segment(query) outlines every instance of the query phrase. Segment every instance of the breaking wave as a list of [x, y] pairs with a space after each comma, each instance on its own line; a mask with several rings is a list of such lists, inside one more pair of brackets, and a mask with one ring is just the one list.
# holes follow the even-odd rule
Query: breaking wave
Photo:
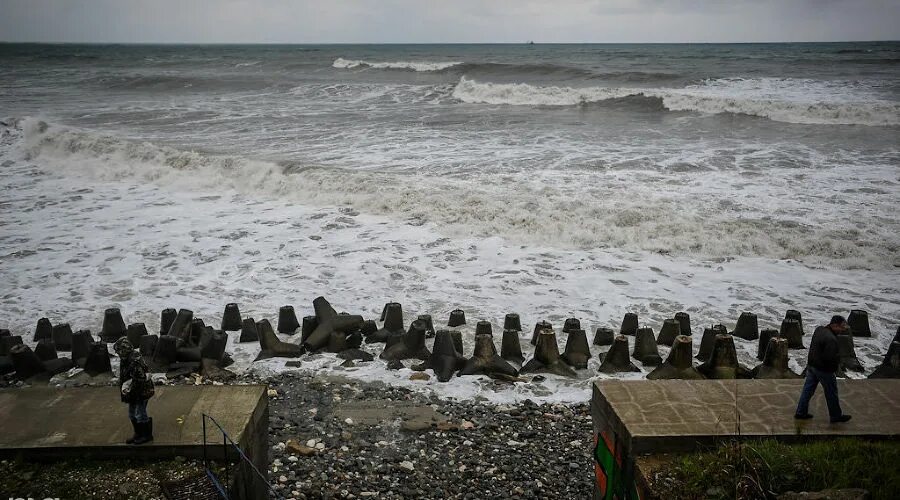
[[496, 83], [480, 82], [462, 77], [454, 89], [452, 96], [462, 102], [501, 105], [564, 106], [581, 105], [632, 96], [661, 99], [665, 109], [672, 111], [688, 111], [713, 114], [728, 113], [751, 115], [782, 122], [804, 124], [891, 126], [900, 125], [900, 104], [879, 99], [870, 95], [853, 93], [855, 89], [805, 80], [773, 79], [717, 79], [681, 88], [576, 87], [536, 86], [524, 83]]
[[411, 62], [407, 61], [385, 62], [372, 62], [361, 60], [351, 60], [339, 58], [332, 63], [333, 68], [346, 69], [362, 68], [369, 67], [379, 69], [411, 70], [418, 72], [430, 72], [441, 71], [454, 66], [462, 64], [461, 62]]
[[[276, 197], [316, 206], [348, 205], [365, 212], [418, 223], [432, 223], [448, 235], [474, 237], [500, 236], [515, 242], [553, 247], [653, 252], [708, 258], [743, 256], [799, 260], [810, 264], [846, 268], [879, 268], [896, 264], [900, 244], [893, 235], [896, 228], [878, 216], [839, 236], [832, 227], [843, 224], [822, 224], [815, 220], [773, 217], [771, 213], [726, 209], [714, 197], [701, 204], [658, 191], [656, 184], [629, 183], [627, 187], [597, 183], [590, 172], [568, 174], [566, 184], [545, 183], [538, 179], [498, 179], [495, 174], [474, 174], [463, 181], [420, 173], [324, 168], [189, 151], [51, 124], [30, 118], [13, 123], [21, 136], [17, 150], [22, 159], [33, 162], [48, 171], [109, 181], [151, 182], [164, 188], [198, 193], [234, 191], [249, 197]], [[568, 188], [573, 182], [585, 187], [576, 198]]]

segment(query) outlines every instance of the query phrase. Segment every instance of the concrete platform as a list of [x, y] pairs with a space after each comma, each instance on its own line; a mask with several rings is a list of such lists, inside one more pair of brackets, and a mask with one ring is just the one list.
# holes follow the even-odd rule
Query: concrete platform
[[[127, 405], [120, 402], [118, 387], [49, 388], [45, 387], [0, 390], [0, 457], [21, 457], [28, 460], [95, 459], [126, 458], [144, 460], [170, 459], [178, 456], [203, 458], [203, 432], [201, 415], [205, 413], [213, 417], [263, 474], [267, 473], [268, 449], [268, 400], [265, 386], [254, 385], [234, 386], [209, 386], [158, 386], [147, 411], [154, 420], [154, 442], [138, 446], [131, 446], [123, 443], [133, 432], [127, 416]], [[262, 498], [266, 495], [265, 482], [257, 481], [247, 467], [242, 466], [235, 477], [241, 477], [243, 492], [234, 494], [238, 498]], [[219, 429], [207, 422], [207, 438], [217, 445], [209, 449], [212, 458], [236, 458], [236, 451], [222, 446], [223, 437]]]
[[843, 411], [854, 417], [846, 424], [830, 424], [822, 390], [818, 389], [811, 403], [810, 411], [816, 418], [797, 422], [793, 417], [803, 380], [635, 380], [601, 380], [594, 383], [592, 410], [595, 435], [605, 431], [614, 435], [625, 453], [632, 454], [687, 451], [728, 438], [746, 438], [773, 437], [784, 440], [804, 440], [836, 436], [853, 436], [869, 438], [896, 439], [900, 434], [900, 380], [887, 379], [839, 380], [839, 393]]

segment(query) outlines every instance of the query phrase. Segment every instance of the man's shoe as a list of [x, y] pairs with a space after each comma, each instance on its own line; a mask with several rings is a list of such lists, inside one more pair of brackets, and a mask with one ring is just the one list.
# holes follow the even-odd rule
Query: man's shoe
[[140, 424], [134, 419], [130, 419], [133, 429], [134, 433], [132, 437], [126, 439], [126, 444], [133, 444], [135, 440], [141, 435], [140, 428]]
[[851, 415], [844, 414], [836, 418], [831, 419], [831, 423], [843, 423], [847, 422], [852, 419]]
[[798, 420], [805, 420], [812, 419], [814, 415], [807, 413], [803, 414], [795, 414], [794, 418]]

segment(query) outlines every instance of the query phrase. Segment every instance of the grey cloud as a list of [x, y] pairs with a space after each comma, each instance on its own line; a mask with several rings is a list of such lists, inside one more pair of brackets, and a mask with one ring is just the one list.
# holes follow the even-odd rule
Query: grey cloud
[[900, 2], [889, 0], [497, 0], [416, 1], [412, 0], [155, 0], [0, 0], [0, 40], [17, 41], [121, 42], [291, 42], [302, 43], [485, 42], [520, 42], [531, 39], [543, 42], [656, 42], [884, 40], [900, 38]]

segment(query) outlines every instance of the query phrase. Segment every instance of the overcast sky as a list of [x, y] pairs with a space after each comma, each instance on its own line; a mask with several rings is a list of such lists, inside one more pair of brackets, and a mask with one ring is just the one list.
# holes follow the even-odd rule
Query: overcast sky
[[223, 43], [315, 43], [514, 42], [706, 42], [900, 40], [900, 0], [422, 0], [0, 0], [0, 41]]

